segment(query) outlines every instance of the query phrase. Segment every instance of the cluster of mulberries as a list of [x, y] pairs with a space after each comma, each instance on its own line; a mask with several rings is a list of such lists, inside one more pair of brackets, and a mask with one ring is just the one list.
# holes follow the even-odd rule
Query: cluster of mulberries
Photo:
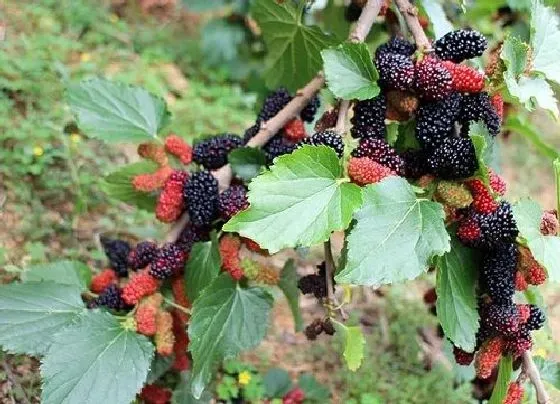
[[329, 317], [325, 320], [317, 318], [310, 324], [305, 328], [304, 332], [308, 340], [312, 341], [316, 339], [318, 335], [324, 332], [325, 334], [330, 335], [334, 335], [335, 329], [333, 324]]
[[344, 145], [343, 141], [341, 137], [336, 131], [330, 130], [325, 130], [317, 132], [310, 137], [304, 139], [299, 143], [299, 147], [300, 146], [306, 145], [319, 146], [323, 145], [332, 148], [336, 152], [339, 157], [342, 157], [344, 152]]
[[247, 188], [243, 185], [232, 185], [219, 195], [218, 204], [218, 210], [220, 217], [224, 220], [228, 220], [239, 212], [248, 208], [249, 204], [247, 196]]
[[128, 273], [128, 255], [130, 251], [130, 244], [124, 240], [112, 239], [102, 236], [100, 239], [103, 249], [109, 261], [109, 267], [115, 271], [119, 277], [125, 277]]
[[191, 177], [185, 182], [183, 190], [183, 197], [186, 203], [191, 222], [196, 226], [209, 226], [217, 217], [217, 213], [219, 194], [218, 182], [214, 176], [208, 171], [201, 171], [191, 175]]
[[243, 140], [238, 135], [226, 133], [224, 134], [213, 136], [202, 140], [195, 144], [193, 151], [193, 161], [201, 165], [205, 168], [210, 170], [217, 169], [227, 164], [227, 159], [229, 152], [239, 147], [243, 144]]
[[185, 208], [185, 205], [183, 195], [183, 189], [190, 175], [186, 171], [176, 170], [169, 176], [165, 182], [162, 190], [159, 195], [155, 210], [156, 218], [165, 223], [175, 222], [183, 212]]
[[149, 274], [157, 279], [167, 279], [184, 268], [187, 258], [187, 254], [181, 246], [175, 243], [168, 243], [158, 249], [154, 257], [149, 266]]
[[327, 284], [325, 276], [326, 271], [325, 262], [318, 266], [319, 272], [316, 274], [312, 274], [304, 276], [300, 278], [297, 285], [300, 290], [302, 294], [313, 294], [317, 298], [323, 298], [327, 296]]
[[500, 129], [502, 108], [499, 97], [491, 96], [485, 91], [485, 75], [472, 67], [462, 64], [464, 60], [479, 56], [486, 48], [486, 40], [479, 32], [468, 30], [458, 30], [448, 34], [434, 42], [435, 53], [416, 59], [416, 47], [404, 39], [396, 37], [378, 48], [375, 55], [375, 63], [379, 72], [381, 93], [374, 98], [357, 102], [353, 109], [351, 135], [359, 139], [371, 138], [384, 139], [386, 135], [385, 120], [408, 121], [411, 117], [415, 118], [415, 136], [421, 149], [411, 150], [402, 144], [398, 149], [402, 156], [397, 166], [388, 166], [383, 162], [374, 159], [376, 165], [370, 164], [373, 178], [379, 178], [378, 173], [384, 171], [379, 164], [388, 168], [396, 174], [416, 178], [426, 174], [449, 180], [465, 179], [475, 174], [478, 164], [474, 146], [468, 135], [471, 122], [483, 122], [491, 135], [496, 135]]

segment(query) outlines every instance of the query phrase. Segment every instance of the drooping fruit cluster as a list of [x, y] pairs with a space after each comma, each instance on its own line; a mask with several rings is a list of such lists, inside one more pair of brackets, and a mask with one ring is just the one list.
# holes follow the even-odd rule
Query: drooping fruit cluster
[[324, 319], [317, 318], [310, 324], [305, 328], [304, 332], [308, 340], [313, 341], [323, 332], [328, 335], [334, 335], [335, 329], [333, 324], [330, 318]]
[[193, 161], [210, 170], [217, 169], [227, 164], [227, 157], [230, 152], [242, 145], [243, 141], [240, 137], [234, 134], [225, 133], [227, 134], [216, 135], [202, 140], [196, 144], [193, 149]]
[[318, 266], [319, 272], [315, 274], [306, 275], [299, 279], [298, 283], [298, 287], [303, 294], [313, 294], [317, 298], [323, 298], [327, 296], [327, 284], [325, 276], [326, 270], [325, 264], [324, 262]]
[[119, 277], [126, 277], [128, 273], [128, 255], [130, 251], [130, 244], [124, 240], [112, 239], [105, 237], [101, 237], [100, 240], [104, 251], [109, 261], [109, 267], [115, 271]]

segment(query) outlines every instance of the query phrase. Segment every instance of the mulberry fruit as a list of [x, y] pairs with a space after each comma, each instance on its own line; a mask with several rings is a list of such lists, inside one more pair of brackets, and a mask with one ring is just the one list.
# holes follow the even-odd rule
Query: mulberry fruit
[[482, 121], [486, 126], [490, 134], [494, 136], [500, 133], [501, 121], [497, 113], [492, 106], [488, 93], [484, 92], [466, 95], [462, 98], [460, 120], [464, 123], [475, 121]]
[[290, 141], [280, 134], [273, 136], [262, 148], [266, 156], [268, 164], [271, 164], [275, 158], [287, 154], [292, 153], [296, 148], [297, 144]]
[[511, 353], [515, 357], [522, 355], [525, 351], [530, 350], [532, 346], [532, 339], [529, 330], [522, 326], [517, 334], [506, 339], [504, 349]]
[[143, 297], [151, 295], [156, 292], [159, 286], [158, 280], [154, 278], [146, 271], [135, 273], [133, 273], [127, 283], [122, 290], [122, 298], [127, 305], [135, 305]]
[[259, 124], [255, 124], [246, 130], [244, 134], [243, 143], [246, 144], [250, 140], [258, 133], [260, 129], [260, 125]]
[[246, 238], [242, 238], [242, 241], [249, 251], [251, 251], [257, 253], [261, 255], [268, 255], [268, 252], [260, 247], [258, 243], [253, 240]]
[[337, 132], [330, 130], [324, 130], [326, 131], [317, 132], [310, 137], [303, 140], [300, 145], [306, 144], [316, 146], [324, 145], [330, 147], [335, 151], [339, 158], [343, 156], [344, 149], [344, 145], [343, 141], [341, 137]]
[[348, 173], [351, 181], [361, 186], [376, 183], [389, 176], [395, 174], [391, 169], [380, 164], [366, 157], [357, 158], [355, 157], [351, 157], [348, 163]]
[[556, 211], [545, 211], [542, 216], [540, 228], [541, 234], [548, 236], [553, 236], [557, 235], [560, 227], [560, 224], [557, 217]]
[[528, 288], [528, 284], [525, 278], [523, 273], [519, 271], [516, 271], [515, 276], [515, 290], [520, 291], [524, 291]]
[[472, 30], [464, 30], [464, 29], [447, 33], [432, 44], [436, 55], [443, 60], [450, 60], [456, 63], [482, 55], [488, 44], [486, 38], [479, 32]]
[[460, 241], [467, 245], [472, 245], [476, 243], [480, 240], [481, 234], [481, 229], [478, 221], [473, 218], [465, 218], [460, 224], [458, 228], [456, 234]]
[[306, 134], [304, 123], [301, 119], [293, 119], [287, 123], [283, 128], [284, 129], [283, 134], [284, 137], [291, 142], [298, 142], [305, 138]]
[[177, 246], [178, 244], [182, 250], [186, 252], [190, 252], [194, 243], [201, 241], [208, 241], [210, 238], [210, 227], [196, 227], [189, 222], [181, 232], [176, 242]]
[[491, 104], [499, 118], [501, 123], [503, 121], [504, 111], [504, 102], [502, 96], [499, 94], [494, 94], [490, 99]]
[[124, 294], [122, 290], [114, 284], [111, 284], [103, 290], [101, 294], [90, 303], [89, 307], [92, 308], [103, 306], [114, 310], [123, 310], [127, 308], [127, 302], [123, 300]]
[[236, 280], [241, 279], [244, 275], [239, 256], [239, 252], [241, 245], [239, 238], [227, 235], [221, 238], [219, 244], [219, 249], [222, 260], [222, 269], [229, 273], [232, 278]]
[[182, 270], [186, 262], [187, 254], [177, 244], [169, 243], [159, 249], [150, 265], [149, 270], [150, 275], [157, 279], [165, 279]]
[[156, 323], [156, 327], [155, 340], [154, 338], [157, 353], [163, 356], [170, 356], [173, 352], [173, 348], [175, 340], [173, 332], [173, 319], [170, 313], [166, 311], [161, 310], [157, 312]]
[[258, 125], [262, 122], [267, 121], [279, 113], [293, 98], [285, 88], [280, 88], [275, 91], [267, 96], [264, 101], [261, 109], [258, 115], [257, 120]]
[[[496, 211], [489, 215], [471, 213], [459, 227], [457, 234], [466, 245], [479, 248], [490, 249], [502, 243], [514, 243], [518, 233], [518, 229], [509, 203], [502, 201]], [[479, 236], [475, 238], [470, 238], [468, 234], [473, 235], [476, 228]]]
[[302, 110], [300, 114], [301, 119], [306, 122], [311, 123], [315, 118], [316, 113], [318, 109], [320, 106], [320, 100], [318, 96], [314, 96], [309, 102]]
[[174, 359], [172, 366], [173, 369], [180, 372], [188, 369], [190, 365], [189, 358], [187, 354], [187, 350], [189, 341], [187, 333], [186, 334], [185, 323], [180, 316], [178, 309], [172, 312], [173, 322], [172, 329], [174, 337], [174, 343], [173, 347]]
[[456, 64], [450, 61], [443, 62], [443, 64], [452, 75], [452, 87], [454, 91], [461, 92], [476, 93], [481, 91], [484, 87], [484, 82], [485, 76], [474, 69], [472, 67], [460, 64]]
[[278, 271], [273, 268], [265, 266], [262, 266], [253, 280], [258, 283], [271, 286], [277, 285], [280, 279]]
[[300, 278], [297, 285], [300, 290], [302, 294], [313, 294], [317, 299], [327, 297], [327, 283], [325, 277], [325, 272], [326, 270], [324, 264], [319, 265], [319, 273], [307, 275]]
[[306, 335], [307, 339], [311, 341], [316, 340], [317, 336], [321, 334], [323, 331], [323, 321], [320, 319], [315, 319], [314, 321], [305, 328], [304, 333]]
[[403, 55], [409, 57], [413, 55], [416, 50], [416, 45], [412, 43], [401, 37], [392, 37], [388, 42], [383, 44], [378, 47], [375, 54], [376, 58], [382, 55], [390, 53]]
[[130, 247], [129, 243], [123, 240], [114, 239], [110, 239], [102, 236], [100, 240], [103, 248], [106, 255], [109, 260], [109, 266], [117, 273], [119, 277], [123, 277], [127, 275], [128, 271], [128, 255], [130, 251]]
[[423, 176], [427, 173], [426, 158], [424, 150], [409, 150], [402, 153], [403, 165], [404, 176], [408, 178], [414, 179], [418, 179]]
[[463, 366], [467, 366], [471, 364], [474, 358], [474, 353], [467, 352], [458, 347], [454, 346], [453, 348], [453, 352], [456, 363]]
[[175, 156], [180, 160], [182, 164], [187, 165], [191, 163], [193, 156], [193, 152], [192, 148], [184, 139], [179, 136], [175, 135], [169, 135], [165, 140], [165, 149], [171, 154]]
[[519, 314], [516, 305], [510, 302], [503, 304], [491, 304], [486, 306], [482, 309], [481, 320], [485, 326], [497, 333], [504, 336], [510, 336], [516, 333], [519, 329]]
[[318, 119], [314, 126], [314, 130], [318, 132], [319, 131], [323, 131], [336, 126], [338, 118], [339, 108], [335, 107], [324, 112], [322, 116]]
[[135, 317], [137, 328], [137, 332], [144, 335], [151, 336], [155, 335], [156, 331], [156, 323], [157, 313], [159, 309], [159, 305], [144, 303], [143, 300], [138, 307], [135, 313]]
[[140, 174], [133, 177], [132, 184], [135, 190], [142, 192], [152, 192], [162, 187], [165, 183], [168, 178], [174, 171], [171, 167], [167, 166], [163, 166], [158, 169], [154, 173]]
[[183, 189], [190, 175], [185, 171], [180, 171], [176, 170], [171, 174], [165, 183], [162, 191], [159, 196], [156, 207], [156, 215], [157, 219], [165, 223], [171, 223], [178, 219], [185, 209], [185, 205], [183, 195]]
[[497, 201], [496, 202], [486, 186], [481, 180], [478, 179], [468, 180], [467, 182], [472, 194], [473, 200], [472, 207], [475, 212], [485, 214], [490, 214], [496, 211], [499, 205]]
[[415, 76], [415, 68], [410, 57], [395, 53], [381, 53], [376, 59], [376, 64], [379, 75], [379, 81], [381, 85], [389, 89], [408, 90], [412, 88]]
[[465, 208], [469, 206], [472, 202], [473, 198], [471, 194], [467, 188], [462, 184], [454, 182], [444, 181], [440, 181], [437, 186], [436, 191], [438, 199], [448, 206], [455, 208]]
[[196, 226], [209, 226], [216, 217], [219, 194], [218, 182], [209, 171], [202, 171], [192, 174], [190, 179], [186, 182], [183, 191], [183, 195], [187, 205], [187, 209], [192, 223]]
[[472, 176], [478, 168], [478, 163], [474, 146], [471, 140], [467, 138], [446, 138], [439, 147], [430, 152], [427, 158], [427, 165], [432, 174], [443, 179], [459, 179]]
[[364, 138], [369, 137], [384, 138], [386, 131], [385, 125], [386, 107], [386, 96], [383, 93], [372, 99], [357, 102], [353, 110], [354, 114], [350, 120], [353, 126], [351, 129], [351, 135], [355, 138]]
[[[185, 307], [189, 307], [190, 305], [189, 301], [186, 295], [184, 280], [182, 274], [179, 273], [174, 276], [171, 281], [171, 288], [174, 302], [180, 306]], [[177, 314], [181, 319], [183, 323], [187, 323], [188, 317], [184, 311], [176, 310]]]
[[497, 337], [484, 342], [475, 356], [475, 368], [477, 377], [484, 379], [489, 378], [492, 372], [497, 365], [502, 355], [504, 347], [504, 342], [501, 338]]
[[443, 99], [451, 94], [453, 90], [453, 80], [451, 74], [441, 62], [431, 57], [426, 57], [421, 61], [416, 63], [415, 68], [416, 80], [415, 82], [417, 91], [419, 92], [421, 98], [430, 101], [440, 100]]
[[128, 264], [132, 269], [136, 270], [144, 268], [152, 262], [155, 257], [157, 250], [157, 246], [154, 242], [145, 241], [137, 244], [135, 248], [131, 250], [128, 256]]
[[500, 175], [496, 174], [493, 170], [489, 169], [490, 188], [497, 194], [501, 196], [504, 196], [507, 190], [507, 185], [505, 181]]
[[222, 220], [228, 220], [239, 212], [248, 208], [249, 205], [246, 188], [242, 185], [232, 185], [219, 195], [218, 206], [218, 211]]
[[530, 305], [530, 313], [526, 323], [524, 325], [527, 330], [532, 331], [541, 329], [546, 321], [546, 317], [542, 309], [534, 305]]
[[493, 302], [504, 304], [510, 302], [515, 292], [515, 274], [518, 257], [517, 248], [515, 244], [509, 243], [505, 243], [492, 250], [487, 252], [482, 261], [481, 266], [481, 282], [484, 289], [492, 299]]
[[92, 277], [90, 288], [92, 292], [100, 294], [102, 292], [108, 287], [113, 284], [117, 282], [118, 278], [116, 273], [111, 269], [106, 269]]
[[229, 152], [239, 147], [243, 144], [243, 140], [237, 135], [227, 133], [214, 136], [204, 139], [195, 145], [193, 149], [193, 160], [207, 169], [217, 169], [227, 164], [227, 159]]
[[452, 93], [451, 95], [440, 101], [429, 103], [425, 103], [417, 110], [416, 129], [416, 137], [423, 148], [432, 149], [439, 147], [445, 139], [451, 136], [455, 128], [455, 123], [459, 116], [461, 109], [461, 102], [462, 96], [458, 93]]
[[305, 397], [305, 393], [301, 388], [297, 387], [291, 390], [282, 397], [282, 404], [301, 404], [305, 401], [306, 395]]
[[143, 143], [138, 146], [137, 152], [140, 157], [148, 159], [153, 161], [160, 166], [168, 166], [168, 158], [166, 153], [164, 147], [158, 144], [152, 143]]
[[154, 384], [148, 384], [143, 387], [140, 396], [143, 401], [147, 404], [168, 404], [171, 400], [172, 396], [172, 392], [168, 389], [158, 386]]
[[511, 382], [508, 387], [507, 392], [502, 404], [521, 404], [523, 398], [524, 392], [524, 388], [520, 383], [516, 381], [517, 382]]
[[398, 174], [402, 174], [404, 166], [404, 161], [388, 143], [384, 139], [370, 138], [365, 139], [361, 139], [358, 147], [353, 150], [351, 155], [354, 157], [366, 157], [390, 169]]

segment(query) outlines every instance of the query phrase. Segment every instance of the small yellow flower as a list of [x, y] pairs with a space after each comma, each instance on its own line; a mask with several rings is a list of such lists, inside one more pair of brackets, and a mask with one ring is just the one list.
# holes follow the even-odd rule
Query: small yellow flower
[[243, 386], [248, 385], [251, 380], [251, 373], [247, 371], [243, 371], [239, 373], [238, 378], [238, 383]]
[[540, 348], [536, 350], [535, 354], [536, 356], [540, 356], [544, 358], [546, 358], [547, 354], [547, 352], [544, 348]]
[[71, 141], [75, 144], [81, 141], [81, 137], [79, 133], [72, 133], [70, 136]]
[[119, 19], [118, 15], [117, 15], [113, 13], [112, 13], [109, 18], [110, 22], [112, 23], [116, 23], [120, 20]]
[[90, 61], [91, 59], [91, 54], [87, 52], [83, 52], [85, 53], [82, 53], [80, 59], [82, 60], [80, 61], [85, 63]]
[[33, 155], [37, 157], [39, 157], [43, 155], [44, 153], [44, 149], [40, 146], [35, 146], [33, 149]]

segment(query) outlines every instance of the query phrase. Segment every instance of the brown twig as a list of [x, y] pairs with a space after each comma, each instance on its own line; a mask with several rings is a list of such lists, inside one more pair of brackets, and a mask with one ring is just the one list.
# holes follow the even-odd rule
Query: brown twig
[[416, 44], [419, 49], [424, 52], [428, 52], [432, 50], [431, 44], [424, 31], [419, 21], [418, 16], [418, 9], [414, 6], [407, 0], [394, 0], [400, 12], [405, 20], [410, 31], [414, 38]]
[[526, 350], [523, 354], [523, 369], [522, 373], [527, 376], [530, 381], [534, 386], [536, 391], [537, 401], [538, 404], [553, 404], [548, 393], [546, 390], [538, 369], [535, 364], [531, 355], [530, 351]]

